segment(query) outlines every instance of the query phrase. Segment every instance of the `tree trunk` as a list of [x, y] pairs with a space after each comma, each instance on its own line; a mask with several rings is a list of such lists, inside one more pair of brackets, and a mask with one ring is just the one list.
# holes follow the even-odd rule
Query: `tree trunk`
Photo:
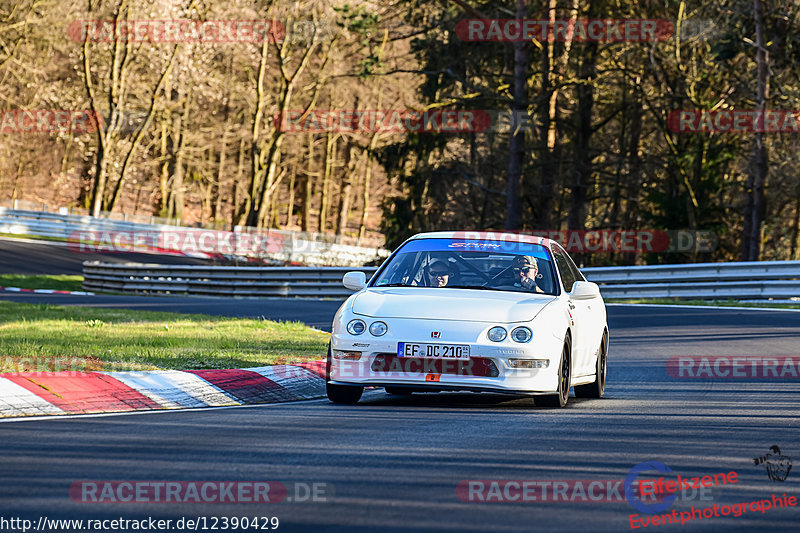
[[[768, 169], [768, 155], [765, 140], [765, 133], [757, 130], [754, 134], [754, 144], [749, 166], [746, 187], [746, 200], [745, 205], [741, 257], [742, 261], [758, 261], [760, 256], [762, 224], [766, 213], [766, 200], [764, 192]], [[763, 8], [761, 0], [754, 0], [753, 5], [756, 36], [757, 92], [756, 111], [759, 112], [762, 120], [769, 96], [769, 60], [765, 46]]]
[[164, 217], [169, 217], [169, 190], [170, 162], [168, 158], [168, 130], [170, 118], [169, 112], [165, 110], [161, 124], [160, 143], [160, 154], [162, 160], [160, 178], [160, 192], [161, 196], [159, 206], [159, 216]]
[[323, 163], [324, 169], [321, 189], [320, 208], [318, 219], [318, 231], [323, 234], [327, 228], [327, 219], [330, 200], [329, 195], [329, 185], [331, 178], [336, 151], [336, 143], [338, 139], [338, 135], [331, 132], [327, 132], [326, 137], [326, 141], [325, 158]]
[[243, 182], [247, 141], [243, 136], [240, 141], [237, 169], [237, 174], [233, 184], [233, 214], [232, 227], [240, 226], [245, 224], [247, 215], [247, 191], [244, 192], [245, 199], [240, 198], [242, 182]]
[[[509, 158], [507, 178], [505, 229], [510, 230], [519, 230], [521, 222], [521, 198], [522, 170], [524, 155], [524, 131], [520, 128], [515, 128], [511, 133], [509, 145]], [[527, 110], [527, 42], [517, 40], [514, 44], [514, 84], [512, 116], [521, 117]], [[516, 19], [524, 19], [527, 12], [525, 0], [516, 0]]]
[[180, 43], [174, 46], [166, 66], [159, 79], [149, 96], [150, 103], [145, 121], [138, 130], [126, 153], [120, 170], [118, 179], [108, 205], [108, 211], [111, 211], [118, 200], [126, 177], [127, 170], [131, 162], [134, 153], [141, 142], [154, 117], [157, 98], [162, 91], [174, 65], [175, 59], [180, 47]]
[[314, 134], [308, 131], [307, 136], [307, 169], [305, 173], [304, 191], [302, 212], [301, 225], [302, 232], [309, 232], [311, 227], [311, 206], [313, 197], [312, 190], [313, 181], [312, 180], [314, 156]]
[[574, 160], [573, 179], [568, 220], [568, 227], [572, 230], [581, 230], [585, 229], [586, 213], [587, 191], [591, 181], [592, 171], [592, 159], [590, 143], [593, 130], [592, 125], [594, 98], [593, 85], [596, 72], [596, 55], [598, 47], [597, 42], [586, 42], [585, 48], [579, 71], [579, 82], [576, 89], [577, 95], [576, 137], [574, 144]]
[[[357, 245], [361, 245], [361, 242], [365, 236], [368, 217], [368, 213], [370, 200], [370, 192], [372, 168], [373, 163], [372, 157], [379, 138], [379, 134], [376, 130], [372, 135], [367, 149], [362, 156], [364, 159], [364, 175], [362, 197], [362, 211], [359, 226]], [[381, 109], [383, 96], [383, 91], [379, 90], [377, 98], [377, 109]]]
[[352, 187], [352, 181], [357, 168], [358, 168], [357, 162], [353, 155], [354, 146], [349, 142], [345, 149], [345, 162], [343, 175], [339, 193], [339, 210], [336, 224], [335, 233], [337, 237], [341, 237], [346, 229], [347, 223], [349, 218]]
[[293, 226], [294, 219], [293, 214], [295, 202], [295, 187], [296, 181], [297, 169], [296, 165], [292, 165], [291, 173], [288, 190], [288, 202], [287, 209], [286, 226]]
[[795, 211], [791, 234], [791, 252], [789, 258], [791, 260], [796, 260], [800, 259], [800, 191], [798, 191], [795, 202]]
[[169, 211], [169, 216], [174, 217], [181, 221], [184, 217], [185, 191], [184, 183], [186, 170], [184, 162], [185, 156], [185, 141], [184, 130], [190, 110], [190, 94], [187, 94], [182, 83], [179, 93], [179, 101], [182, 101], [183, 108], [181, 114], [176, 117], [173, 123], [173, 146], [172, 155], [173, 159], [172, 172], [172, 182], [170, 194]]

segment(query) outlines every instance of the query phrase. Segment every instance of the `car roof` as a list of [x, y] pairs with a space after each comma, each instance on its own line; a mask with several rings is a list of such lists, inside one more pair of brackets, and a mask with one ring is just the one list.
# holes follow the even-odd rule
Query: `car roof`
[[489, 240], [507, 242], [517, 242], [539, 244], [549, 247], [554, 241], [547, 238], [532, 235], [499, 231], [494, 232], [490, 231], [474, 231], [463, 230], [459, 231], [445, 231], [418, 233], [408, 240], [428, 239], [432, 238], [449, 239], [458, 239], [482, 241]]

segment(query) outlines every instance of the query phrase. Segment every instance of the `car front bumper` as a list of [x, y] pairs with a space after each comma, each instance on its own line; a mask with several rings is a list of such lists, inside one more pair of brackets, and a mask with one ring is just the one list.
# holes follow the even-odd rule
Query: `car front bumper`
[[[550, 333], [534, 332], [533, 339], [527, 343], [517, 343], [508, 339], [498, 344], [487, 339], [485, 333], [493, 324], [478, 324], [466, 322], [436, 321], [441, 323], [425, 325], [442, 332], [443, 339], [421, 339], [419, 321], [395, 319], [385, 321], [391, 330], [384, 336], [376, 338], [367, 333], [355, 336], [335, 324], [331, 342], [332, 352], [328, 370], [328, 378], [331, 383], [367, 386], [400, 386], [416, 390], [465, 390], [520, 394], [545, 394], [557, 391], [559, 364], [564, 341]], [[414, 357], [398, 357], [398, 342], [416, 342], [428, 344], [454, 344], [470, 346], [470, 360]], [[539, 368], [514, 368], [510, 362], [512, 360], [536, 360]], [[361, 353], [358, 360], [336, 358], [343, 353]], [[509, 331], [516, 326], [525, 324], [508, 325]], [[358, 317], [370, 322], [370, 317]]]

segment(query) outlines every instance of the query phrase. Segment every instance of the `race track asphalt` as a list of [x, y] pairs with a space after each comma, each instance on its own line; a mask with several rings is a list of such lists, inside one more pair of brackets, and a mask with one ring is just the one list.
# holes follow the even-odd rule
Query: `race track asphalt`
[[81, 253], [74, 251], [64, 243], [44, 242], [33, 242], [28, 240], [0, 237], [0, 274], [57, 274], [78, 275], [82, 274], [82, 261], [158, 263], [163, 264], [214, 264], [212, 260], [202, 259], [179, 255], [161, 254], [127, 253]]
[[[639, 463], [658, 460], [685, 477], [736, 471], [739, 482], [711, 492], [712, 501], [676, 501], [668, 512], [770, 498], [771, 493], [799, 496], [800, 473], [793, 469], [785, 481], [770, 481], [764, 467], [753, 462], [777, 444], [784, 455], [800, 461], [800, 382], [797, 378], [771, 381], [710, 379], [699, 381], [671, 378], [665, 370], [666, 360], [677, 355], [796, 356], [800, 354], [800, 312], [609, 306], [611, 340], [607, 397], [601, 400], [571, 400], [567, 410], [534, 408], [530, 399], [455, 393], [398, 398], [371, 390], [357, 406], [334, 406], [323, 400], [214, 410], [145, 413], [132, 415], [0, 422], [0, 517], [95, 519], [205, 517], [208, 528], [223, 517], [279, 517], [279, 531], [457, 532], [627, 531], [633, 509], [626, 501], [559, 501], [473, 502], [460, 500], [455, 489], [462, 480], [621, 480]], [[83, 503], [70, 500], [69, 487], [78, 480], [199, 481], [279, 481], [288, 487], [294, 500], [266, 504], [238, 503]], [[697, 520], [684, 525], [650, 526], [647, 531], [796, 531], [800, 510], [796, 507]], [[324, 501], [296, 501], [294, 483], [325, 483]], [[279, 310], [297, 316], [308, 302], [282, 302]], [[214, 312], [220, 308], [211, 303], [197, 311]], [[332, 315], [335, 305], [318, 313]]]

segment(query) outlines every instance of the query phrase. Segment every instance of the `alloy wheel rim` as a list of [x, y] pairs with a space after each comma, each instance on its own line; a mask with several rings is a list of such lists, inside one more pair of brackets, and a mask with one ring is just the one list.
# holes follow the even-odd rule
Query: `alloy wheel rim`
[[601, 393], [604, 391], [606, 379], [606, 367], [607, 363], [606, 354], [605, 344], [602, 345], [600, 354], [601, 360], [601, 368], [600, 385], [600, 389]]
[[565, 347], [562, 358], [561, 381], [561, 389], [560, 393], [562, 398], [562, 402], [566, 399], [569, 394], [569, 362], [568, 353]]

